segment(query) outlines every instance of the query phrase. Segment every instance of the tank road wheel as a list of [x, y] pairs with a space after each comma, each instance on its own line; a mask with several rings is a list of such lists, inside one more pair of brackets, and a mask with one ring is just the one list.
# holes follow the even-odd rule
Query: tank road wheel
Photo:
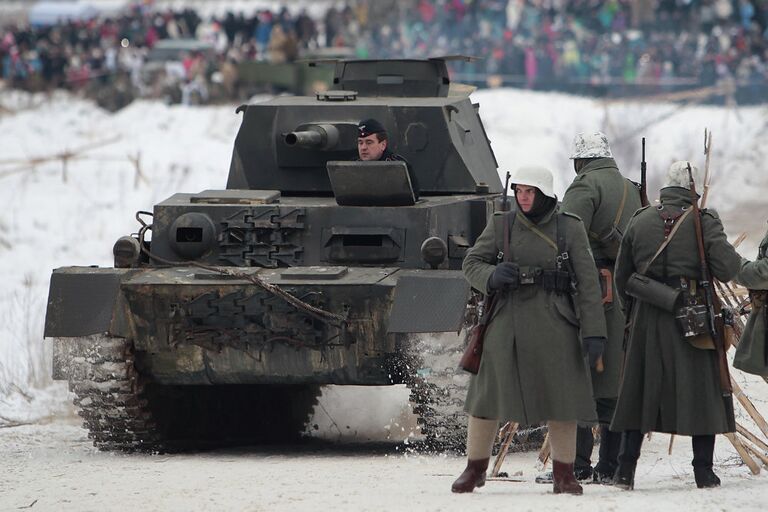
[[76, 396], [74, 402], [95, 446], [103, 450], [150, 451], [160, 449], [160, 438], [146, 400], [143, 396], [144, 386], [133, 364], [133, 345], [130, 340], [102, 335], [94, 335], [86, 337], [58, 339], [54, 365], [55, 376], [67, 375], [70, 389]]
[[404, 346], [392, 372], [393, 379], [404, 383], [410, 388], [410, 399], [424, 438], [423, 447], [431, 451], [450, 451], [463, 452], [465, 448], [467, 419], [463, 409], [470, 376], [457, 366], [464, 349], [464, 334], [448, 333], [435, 334], [409, 335], [400, 340]]

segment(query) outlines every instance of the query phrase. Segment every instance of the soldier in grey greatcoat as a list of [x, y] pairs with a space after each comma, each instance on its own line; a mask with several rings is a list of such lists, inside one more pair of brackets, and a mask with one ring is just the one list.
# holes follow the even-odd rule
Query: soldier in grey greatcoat
[[[633, 299], [630, 331], [620, 392], [611, 430], [624, 432], [614, 484], [625, 489], [633, 488], [635, 471], [644, 433], [653, 431], [692, 436], [694, 476], [698, 487], [714, 487], [721, 483], [711, 468], [716, 433], [734, 432], [735, 426], [732, 397], [723, 395], [720, 385], [716, 350], [699, 349], [687, 341], [674, 313], [646, 300]], [[701, 289], [697, 284], [701, 277], [688, 175], [688, 162], [675, 162], [669, 169], [665, 184], [660, 193], [661, 206], [641, 208], [632, 218], [622, 241], [616, 265], [616, 285], [623, 302], [628, 301], [627, 285], [633, 273], [639, 273], [675, 289], [684, 290], [687, 299], [703, 303]], [[732, 281], [740, 268], [741, 258], [726, 238], [721, 221], [713, 210], [702, 210], [701, 220], [706, 256], [713, 277], [723, 282]], [[669, 243], [660, 251], [665, 238]]]
[[742, 266], [735, 281], [749, 289], [751, 306], [751, 312], [734, 357], [733, 363], [735, 367], [749, 373], [768, 377], [768, 232], [759, 246], [758, 259], [752, 262], [745, 259], [742, 262]]
[[[617, 300], [613, 279], [615, 262], [620, 242], [627, 225], [634, 212], [642, 206], [638, 187], [621, 174], [614, 159], [606, 135], [599, 132], [578, 133], [574, 138], [572, 156], [575, 171], [577, 175], [563, 196], [560, 210], [575, 214], [580, 217], [588, 234], [591, 250], [600, 275], [604, 310], [608, 334], [601, 367], [591, 372], [593, 394], [600, 428], [600, 440], [599, 459], [593, 470], [591, 463], [594, 440], [591, 425], [582, 423], [577, 430], [576, 458], [574, 468], [576, 478], [581, 481], [592, 479], [597, 483], [611, 484], [617, 466], [621, 435], [608, 428], [614, 413], [618, 392], [622, 360], [625, 319]], [[546, 473], [536, 478], [537, 483], [551, 482], [551, 473]]]
[[[485, 474], [499, 421], [513, 421], [525, 425], [548, 422], [554, 473], [554, 493], [582, 494], [582, 489], [573, 475], [577, 420], [594, 420], [596, 416], [592, 396], [589, 369], [602, 354], [606, 332], [596, 267], [589, 251], [589, 242], [581, 220], [558, 209], [551, 172], [541, 167], [525, 167], [517, 170], [513, 178], [517, 211], [496, 213], [465, 258], [463, 268], [466, 278], [474, 288], [487, 295], [498, 294], [497, 305], [486, 329], [483, 354], [478, 373], [471, 377], [465, 408], [469, 416], [466, 469], [452, 486], [453, 492], [469, 492], [485, 484]], [[504, 215], [508, 220], [509, 237], [508, 252], [504, 242]], [[581, 351], [588, 353], [588, 362]]]

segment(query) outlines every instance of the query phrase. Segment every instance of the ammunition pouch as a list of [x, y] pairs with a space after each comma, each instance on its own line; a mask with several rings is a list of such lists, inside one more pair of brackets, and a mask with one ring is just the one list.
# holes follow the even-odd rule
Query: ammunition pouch
[[570, 291], [570, 275], [567, 271], [549, 270], [545, 270], [540, 267], [526, 266], [521, 266], [519, 269], [519, 278], [517, 282], [507, 288], [515, 290], [521, 286], [537, 285], [548, 291], [553, 291], [559, 294]]
[[626, 293], [632, 297], [655, 306], [668, 312], [674, 313], [680, 297], [681, 291], [639, 273], [633, 273], [628, 280], [626, 286]]

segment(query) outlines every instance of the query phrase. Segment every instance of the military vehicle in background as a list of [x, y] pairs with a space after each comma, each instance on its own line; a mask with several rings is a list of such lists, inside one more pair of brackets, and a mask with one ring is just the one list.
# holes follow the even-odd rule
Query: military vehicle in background
[[296, 95], [311, 95], [319, 91], [326, 91], [332, 86], [334, 75], [334, 65], [329, 65], [337, 60], [354, 58], [355, 54], [354, 48], [344, 47], [331, 47], [302, 52], [299, 60], [288, 62], [274, 62], [259, 60], [244, 60], [238, 63], [238, 97], [243, 98], [248, 98], [260, 93], [288, 93]]
[[[467, 377], [456, 368], [465, 340], [456, 334], [464, 325], [469, 288], [460, 270], [465, 253], [482, 231], [502, 188], [494, 155], [468, 87], [450, 82], [445, 59], [340, 62], [336, 62], [332, 90], [309, 97], [282, 97], [237, 108], [243, 119], [235, 143], [226, 189], [174, 195], [137, 216], [141, 224], [138, 235], [121, 237], [114, 246], [114, 268], [70, 267], [55, 269], [51, 281], [44, 334], [54, 340], [53, 378], [67, 379], [92, 440], [100, 449], [161, 450], [212, 443], [268, 441], [302, 434], [322, 385], [408, 385], [428, 447], [464, 449], [465, 429], [462, 408]], [[387, 128], [391, 148], [409, 160], [421, 185], [417, 201], [404, 162], [360, 162], [356, 160], [357, 122], [375, 117]]]

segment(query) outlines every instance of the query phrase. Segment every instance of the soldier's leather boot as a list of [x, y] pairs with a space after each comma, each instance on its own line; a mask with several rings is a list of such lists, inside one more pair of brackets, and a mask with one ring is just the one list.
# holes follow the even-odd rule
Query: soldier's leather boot
[[458, 493], [464, 493], [471, 492], [477, 487], [484, 487], [486, 480], [486, 471], [488, 467], [489, 458], [484, 459], [468, 460], [465, 469], [452, 485], [451, 492]]
[[622, 434], [621, 447], [619, 454], [619, 463], [614, 476], [613, 485], [624, 490], [632, 490], [634, 487], [634, 479], [637, 462], [639, 458], [643, 437], [642, 433], [637, 429], [632, 431], [627, 431]]
[[574, 467], [573, 463], [566, 463], [553, 460], [553, 492], [556, 494], [564, 493], [578, 495], [583, 494], [583, 487], [576, 481], [574, 474]]
[[614, 475], [618, 466], [618, 457], [620, 449], [621, 439], [621, 433], [610, 431], [608, 425], [603, 424], [600, 427], [599, 463], [595, 466], [593, 474], [593, 482], [606, 485], [612, 485]]
[[713, 456], [715, 441], [715, 435], [700, 435], [698, 436], [692, 436], [692, 445], [694, 457], [692, 463], [694, 471], [695, 481], [698, 488], [709, 488], [721, 486], [721, 481], [713, 471]]

